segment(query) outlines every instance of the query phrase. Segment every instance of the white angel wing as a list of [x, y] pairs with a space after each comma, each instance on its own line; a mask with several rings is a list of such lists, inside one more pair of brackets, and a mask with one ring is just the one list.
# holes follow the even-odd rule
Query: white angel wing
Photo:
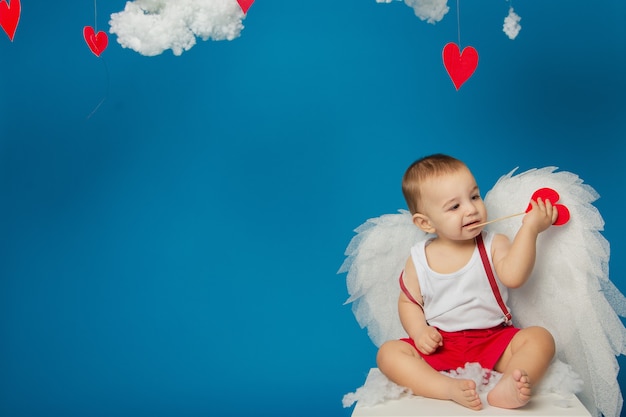
[[[546, 186], [557, 191], [561, 197], [558, 203], [563, 204], [569, 209], [571, 216], [569, 222], [562, 226], [553, 226], [540, 235], [537, 244], [537, 259], [532, 276], [523, 287], [510, 291], [508, 303], [512, 311], [515, 324], [521, 327], [540, 325], [551, 331], [557, 343], [557, 358], [569, 364], [584, 380], [583, 392], [579, 394], [581, 400], [592, 413], [609, 417], [619, 417], [623, 401], [619, 386], [616, 380], [619, 368], [616, 356], [626, 353], [626, 331], [618, 315], [626, 313], [626, 299], [611, 282], [608, 275], [609, 243], [600, 233], [604, 225], [601, 215], [591, 203], [599, 197], [596, 191], [574, 174], [567, 172], [555, 172], [555, 166], [529, 171], [513, 176], [514, 170], [501, 178], [484, 198], [490, 218], [498, 218], [525, 210], [533, 192]], [[521, 216], [489, 225], [490, 230], [507, 235], [511, 240], [521, 226]]]
[[368, 333], [374, 344], [378, 347], [388, 340], [407, 337], [398, 317], [397, 304], [400, 289], [398, 280], [401, 272], [410, 253], [410, 248], [420, 239], [426, 238], [426, 234], [413, 224], [411, 213], [401, 209], [399, 214], [389, 214], [368, 220], [354, 231], [358, 233], [351, 241], [345, 253], [347, 257], [338, 273], [348, 272], [346, 280], [350, 297], [345, 304], [353, 303], [352, 310], [361, 328], [367, 327]]

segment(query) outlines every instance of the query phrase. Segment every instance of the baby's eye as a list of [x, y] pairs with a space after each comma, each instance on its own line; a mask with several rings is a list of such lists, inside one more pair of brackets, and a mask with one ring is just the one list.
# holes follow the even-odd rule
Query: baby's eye
[[451, 205], [450, 210], [457, 210], [460, 206], [460, 204], [456, 204], [452, 206]]
[[479, 194], [472, 196], [472, 200], [480, 200], [481, 198], [480, 194]]

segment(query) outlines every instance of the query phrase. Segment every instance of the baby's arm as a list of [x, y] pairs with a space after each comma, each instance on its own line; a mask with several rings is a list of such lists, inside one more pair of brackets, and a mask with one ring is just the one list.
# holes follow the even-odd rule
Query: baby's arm
[[549, 200], [544, 203], [540, 198], [537, 202], [531, 201], [532, 209], [525, 215], [521, 226], [512, 243], [504, 235], [497, 235], [493, 240], [492, 256], [496, 272], [501, 282], [508, 287], [517, 288], [524, 284], [530, 275], [535, 264], [536, 252], [536, 243], [538, 235], [552, 225], [556, 220], [558, 213]]
[[[420, 305], [416, 304], [401, 290], [398, 302], [398, 309], [401, 322], [405, 330], [409, 336], [415, 343], [418, 350], [425, 354], [430, 354], [436, 351], [438, 347], [442, 345], [442, 337], [439, 332], [435, 328], [428, 325], [425, 318], [424, 313]], [[410, 257], [406, 264], [402, 278], [406, 288], [413, 298], [423, 304], [419, 283], [413, 262]]]

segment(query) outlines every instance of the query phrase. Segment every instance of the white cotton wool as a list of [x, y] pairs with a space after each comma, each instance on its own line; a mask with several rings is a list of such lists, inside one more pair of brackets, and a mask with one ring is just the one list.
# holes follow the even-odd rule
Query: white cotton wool
[[153, 56], [158, 55], [169, 49], [177, 56], [194, 46], [198, 37], [204, 40], [232, 40], [238, 37], [243, 27], [242, 20], [246, 17], [236, 0], [136, 0], [127, 2], [123, 11], [111, 15], [110, 26], [110, 32], [117, 35], [117, 40], [122, 47], [129, 48], [145, 56]]
[[[414, 10], [415, 15], [421, 19], [433, 24], [441, 20], [449, 10], [447, 3], [447, 0], [404, 0], [405, 3]], [[377, 3], [390, 3], [394, 0], [376, 0]]]
[[515, 13], [513, 7], [509, 8], [509, 12], [508, 16], [504, 19], [503, 30], [508, 37], [512, 40], [516, 38], [519, 33], [521, 29], [521, 25], [518, 23], [521, 21], [521, 17]]

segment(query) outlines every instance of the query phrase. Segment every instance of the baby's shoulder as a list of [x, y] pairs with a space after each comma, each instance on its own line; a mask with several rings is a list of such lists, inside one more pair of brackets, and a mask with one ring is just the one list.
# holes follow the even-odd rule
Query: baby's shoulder
[[493, 233], [492, 236], [492, 245], [497, 244], [508, 243], [510, 242], [509, 238], [505, 235], [500, 233]]
[[492, 258], [495, 258], [498, 253], [506, 252], [510, 246], [510, 240], [506, 235], [502, 234], [494, 233], [491, 242], [491, 250]]

